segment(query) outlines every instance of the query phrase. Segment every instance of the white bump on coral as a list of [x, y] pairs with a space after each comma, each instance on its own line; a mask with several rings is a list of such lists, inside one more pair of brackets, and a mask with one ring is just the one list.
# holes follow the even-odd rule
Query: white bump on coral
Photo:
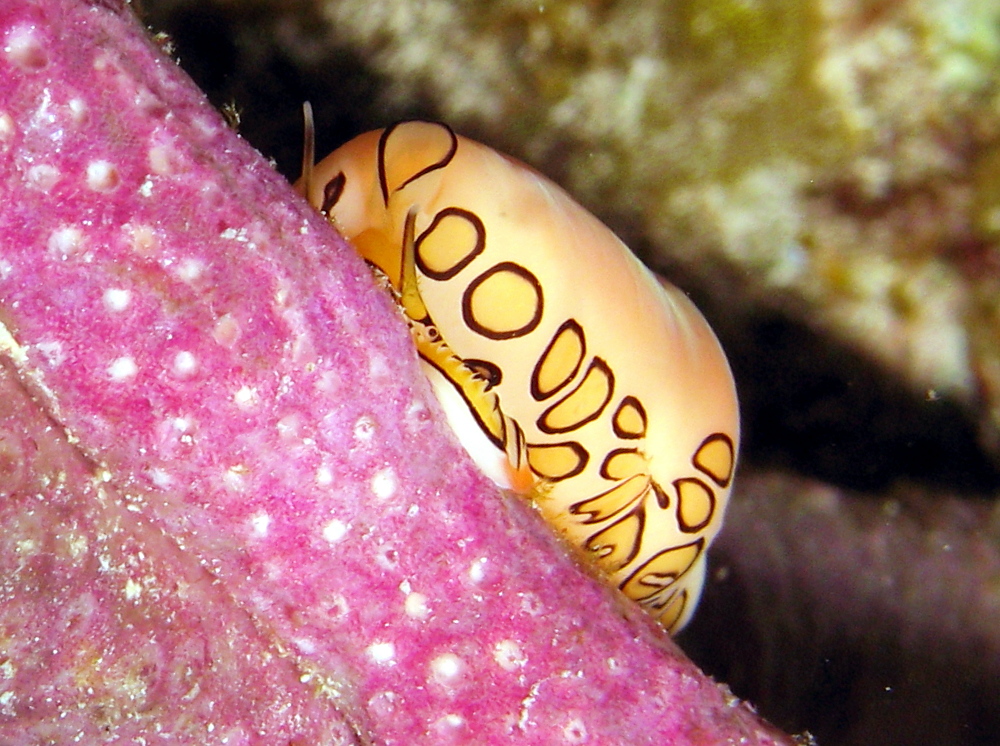
[[314, 388], [319, 392], [329, 397], [334, 397], [338, 395], [342, 388], [342, 380], [335, 370], [326, 370], [320, 372], [315, 381]]
[[214, 340], [223, 347], [230, 349], [234, 346], [240, 335], [241, 331], [239, 323], [231, 314], [225, 314], [216, 321], [212, 334]]
[[192, 420], [187, 417], [177, 417], [172, 419], [171, 424], [172, 428], [181, 433], [185, 433], [189, 432], [193, 424]]
[[175, 271], [177, 276], [182, 280], [189, 283], [196, 281], [202, 276], [205, 266], [202, 260], [194, 258], [186, 258], [179, 262]]
[[286, 309], [289, 305], [289, 300], [292, 296], [292, 287], [289, 281], [284, 278], [278, 278], [274, 292], [274, 304], [279, 309]]
[[149, 476], [154, 485], [162, 489], [169, 488], [173, 483], [173, 479], [167, 470], [159, 468], [154, 468], [149, 471]]
[[450, 682], [459, 676], [465, 664], [460, 657], [452, 653], [444, 653], [433, 659], [430, 665], [432, 673], [435, 679], [441, 682]]
[[382, 691], [374, 695], [369, 699], [367, 704], [369, 712], [381, 718], [392, 717], [396, 711], [396, 705], [397, 695], [392, 691]]
[[51, 233], [47, 242], [47, 248], [51, 253], [64, 259], [76, 252], [83, 246], [83, 234], [79, 228], [72, 226], [64, 226], [57, 229]]
[[427, 427], [430, 420], [430, 413], [426, 403], [420, 399], [414, 399], [409, 405], [404, 415], [404, 423], [407, 429], [411, 434], [415, 434], [421, 431]]
[[375, 560], [378, 565], [384, 569], [389, 570], [393, 570], [398, 567], [399, 553], [391, 544], [380, 546], [375, 556]]
[[38, 546], [38, 542], [32, 539], [25, 539], [15, 542], [15, 549], [16, 553], [22, 556], [30, 556], [37, 553]]
[[69, 553], [72, 558], [79, 558], [86, 552], [89, 547], [88, 537], [84, 536], [70, 535], [67, 539], [67, 546], [69, 550]]
[[494, 645], [493, 655], [494, 659], [499, 666], [507, 671], [514, 671], [524, 666], [527, 662], [527, 658], [516, 641], [506, 639], [498, 642]]
[[291, 413], [281, 418], [276, 424], [276, 428], [280, 437], [286, 440], [309, 440], [306, 438], [302, 438], [303, 425], [301, 416], [296, 413]]
[[194, 373], [197, 368], [197, 361], [194, 355], [188, 351], [180, 351], [175, 356], [173, 362], [173, 370], [175, 374], [180, 377], [185, 377]]
[[375, 429], [375, 424], [373, 419], [369, 415], [364, 415], [357, 420], [354, 427], [354, 437], [357, 442], [362, 443], [367, 443], [371, 441], [374, 435]]
[[154, 116], [159, 116], [162, 112], [165, 106], [163, 99], [148, 88], [136, 82], [137, 86], [133, 100], [136, 108]]
[[49, 164], [40, 164], [29, 168], [27, 175], [27, 181], [28, 185], [40, 191], [47, 192], [51, 190], [59, 180], [61, 174], [58, 168]]
[[[295, 638], [293, 643], [299, 651], [307, 655], [314, 654], [317, 649], [316, 643], [312, 640], [305, 638]], [[307, 683], [312, 679], [312, 675], [308, 673], [303, 673], [299, 679], [301, 683]]]
[[333, 620], [340, 620], [346, 617], [351, 608], [343, 595], [337, 594], [329, 598], [325, 599], [326, 612], [327, 617]]
[[435, 724], [435, 728], [438, 732], [454, 730], [464, 725], [465, 719], [460, 715], [453, 713], [449, 713], [440, 718]]
[[128, 578], [125, 585], [124, 592], [126, 599], [131, 600], [136, 600], [141, 595], [142, 589], [141, 585], [132, 578]]
[[223, 230], [220, 234], [220, 238], [228, 240], [234, 240], [243, 243], [247, 243], [249, 240], [247, 236], [247, 232], [245, 228], [237, 229], [230, 227]]
[[329, 487], [333, 482], [333, 471], [329, 466], [323, 465], [316, 469], [314, 480], [317, 486], [322, 487]]
[[533, 593], [528, 592], [526, 593], [519, 593], [521, 610], [531, 616], [536, 616], [542, 611], [542, 605], [540, 599]]
[[15, 715], [14, 705], [16, 701], [16, 696], [14, 692], [10, 691], [6, 691], [0, 694], [0, 710], [3, 714], [11, 717]]
[[270, 525], [272, 521], [271, 516], [265, 512], [259, 512], [252, 516], [250, 520], [253, 534], [258, 537], [265, 537], [268, 533]]
[[46, 66], [48, 59], [43, 43], [37, 36], [33, 27], [16, 27], [8, 34], [7, 41], [4, 47], [4, 53], [10, 62], [27, 71], [36, 71]]
[[0, 114], [0, 139], [5, 141], [11, 139], [15, 131], [14, 121], [10, 115], [5, 112]]
[[473, 561], [470, 565], [468, 573], [470, 580], [474, 583], [480, 583], [485, 577], [485, 566], [488, 560], [484, 556]]
[[427, 598], [424, 594], [417, 592], [411, 592], [406, 595], [404, 603], [404, 611], [408, 617], [419, 620], [427, 618], [430, 612], [427, 603]]
[[157, 175], [169, 175], [173, 173], [173, 164], [175, 152], [171, 146], [165, 145], [155, 145], [150, 148], [148, 152], [148, 160], [151, 171]]
[[247, 483], [248, 468], [242, 464], [238, 464], [228, 468], [223, 474], [223, 482], [226, 487], [234, 491], [242, 491], [246, 489]]
[[566, 743], [576, 744], [586, 742], [588, 737], [587, 730], [583, 721], [579, 718], [573, 718], [562, 730], [564, 738]]
[[395, 647], [393, 643], [389, 642], [378, 642], [371, 645], [367, 648], [367, 654], [375, 663], [382, 664], [387, 664], [393, 662], [395, 657]]
[[128, 356], [123, 356], [113, 361], [108, 368], [108, 374], [111, 379], [115, 381], [126, 381], [131, 379], [138, 373], [138, 367], [134, 359]]
[[332, 519], [323, 526], [322, 533], [323, 539], [332, 544], [341, 540], [346, 534], [348, 530], [348, 526], [342, 521], [338, 519]]
[[371, 489], [373, 494], [378, 498], [383, 500], [391, 497], [395, 494], [397, 487], [397, 481], [395, 473], [392, 467], [386, 467], [375, 473], [371, 480]]
[[116, 167], [108, 161], [102, 160], [97, 160], [88, 164], [86, 171], [86, 178], [88, 187], [94, 191], [107, 192], [111, 191], [117, 187], [120, 181], [120, 178]]
[[197, 116], [192, 118], [192, 124], [199, 130], [201, 134], [207, 138], [214, 137], [220, 133], [221, 128], [216, 121], [217, 118], [210, 118], [202, 116]]
[[56, 339], [51, 341], [42, 341], [33, 346], [44, 357], [45, 361], [49, 366], [54, 368], [60, 366], [65, 360], [66, 356], [61, 342]]
[[135, 225], [128, 223], [123, 226], [123, 230], [127, 235], [132, 250], [139, 254], [147, 255], [153, 252], [158, 246], [158, 241], [152, 227], [142, 224]]
[[129, 305], [131, 301], [131, 293], [128, 289], [120, 288], [108, 288], [103, 295], [103, 301], [105, 306], [109, 311], [116, 312], [120, 312], [126, 309]]
[[68, 106], [72, 119], [78, 124], [84, 120], [87, 110], [87, 104], [83, 99], [77, 98], [73, 98], [68, 102]]
[[393, 377], [395, 369], [391, 366], [386, 358], [382, 355], [372, 354], [369, 359], [369, 375], [373, 381], [377, 382], [389, 380]]
[[255, 388], [245, 385], [236, 391], [233, 398], [238, 407], [245, 408], [249, 407], [255, 403], [257, 399], [257, 392]]

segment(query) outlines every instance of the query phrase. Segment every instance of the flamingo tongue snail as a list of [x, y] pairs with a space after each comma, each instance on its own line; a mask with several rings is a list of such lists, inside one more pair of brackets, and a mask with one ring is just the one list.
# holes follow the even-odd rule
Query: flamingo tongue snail
[[688, 621], [701, 592], [707, 548], [721, 527], [735, 466], [739, 436], [738, 407], [730, 369], [714, 334], [693, 304], [675, 286], [658, 282], [613, 233], [554, 184], [526, 166], [433, 122], [410, 121], [358, 136], [315, 165], [308, 146], [301, 190], [384, 277], [405, 312], [421, 359], [455, 431], [477, 464], [499, 485], [529, 494], [550, 524], [592, 559], [610, 580], [674, 633]]

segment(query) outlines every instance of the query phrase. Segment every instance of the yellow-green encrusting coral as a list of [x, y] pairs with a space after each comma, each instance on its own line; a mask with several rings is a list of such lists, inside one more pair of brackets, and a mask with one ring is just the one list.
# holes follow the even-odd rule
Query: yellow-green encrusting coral
[[805, 310], [806, 321], [833, 331], [906, 377], [914, 388], [985, 406], [985, 424], [1000, 425], [1000, 110], [1000, 6], [993, 0], [918, 0], [891, 2], [718, 0], [714, 2], [590, 2], [410, 0], [379, 4], [335, 0], [319, 6], [337, 43], [357, 49], [399, 98], [429, 94], [438, 113], [460, 129], [519, 154], [558, 178], [587, 205], [649, 250], [651, 262], [676, 264], [749, 300]]

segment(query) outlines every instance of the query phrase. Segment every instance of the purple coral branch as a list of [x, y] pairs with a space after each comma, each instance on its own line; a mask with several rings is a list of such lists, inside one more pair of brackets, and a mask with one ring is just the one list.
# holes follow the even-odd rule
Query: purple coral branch
[[[130, 743], [134, 737], [189, 743], [353, 742], [386, 744], [501, 743], [790, 743], [696, 669], [659, 629], [580, 568], [526, 505], [502, 496], [476, 472], [440, 422], [401, 320], [354, 253], [252, 149], [231, 132], [173, 63], [160, 54], [128, 12], [108, 0], [6, 0], [0, 11], [0, 156], [4, 210], [0, 216], [0, 346], [10, 405], [2, 411], [7, 452], [9, 522], [31, 513], [34, 498], [60, 518], [4, 535], [3, 631], [16, 644], [0, 649], [0, 665], [15, 673], [0, 679], [0, 736], [28, 744], [35, 737]], [[90, 598], [74, 623], [18, 626], [18, 618]], [[158, 655], [151, 663], [133, 645], [137, 613]], [[204, 678], [181, 669], [183, 646], [199, 646]], [[245, 703], [271, 701], [270, 719]], [[115, 691], [95, 707], [86, 692]], [[36, 571], [24, 580], [25, 551]], [[185, 696], [175, 696], [185, 675], [191, 679]], [[46, 649], [54, 666], [36, 665]], [[47, 461], [28, 456], [44, 445]]]

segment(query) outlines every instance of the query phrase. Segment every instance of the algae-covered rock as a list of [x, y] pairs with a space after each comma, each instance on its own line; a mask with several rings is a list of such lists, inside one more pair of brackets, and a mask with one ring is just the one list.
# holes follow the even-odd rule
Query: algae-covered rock
[[400, 96], [427, 90], [441, 115], [507, 144], [554, 173], [588, 205], [640, 236], [653, 263], [681, 263], [711, 286], [740, 285], [740, 292], [790, 309], [806, 304], [809, 322], [831, 328], [910, 380], [914, 387], [956, 397], [973, 407], [984, 400], [993, 431], [1000, 415], [993, 375], [982, 377], [983, 364], [993, 365], [993, 316], [976, 302], [982, 282], [992, 289], [996, 271], [970, 270], [969, 261], [995, 253], [996, 228], [990, 228], [990, 144], [996, 137], [1000, 47], [1000, 9], [993, 2], [827, 3], [745, 3], [727, 1], [706, 3], [494, 3], [472, 10], [455, 3], [395, 3], [373, 13], [362, 3], [320, 3], [331, 37], [357, 48]]

